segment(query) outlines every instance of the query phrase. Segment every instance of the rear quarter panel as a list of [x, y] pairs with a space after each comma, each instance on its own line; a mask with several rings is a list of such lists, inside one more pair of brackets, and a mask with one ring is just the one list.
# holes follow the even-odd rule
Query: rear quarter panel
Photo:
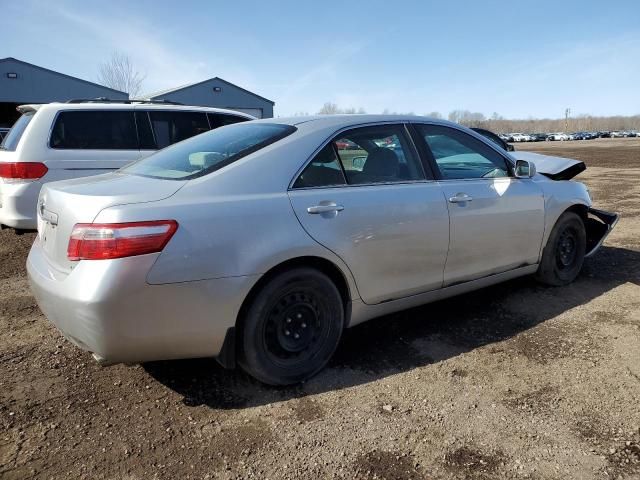
[[261, 275], [283, 262], [297, 257], [314, 256], [329, 260], [340, 269], [347, 280], [353, 297], [355, 290], [355, 285], [347, 266], [333, 253], [313, 240], [302, 228], [294, 214], [287, 193], [267, 194], [228, 196], [175, 196], [167, 200], [105, 209], [96, 218], [95, 222], [123, 222], [144, 219], [176, 219], [180, 226], [149, 272], [147, 282], [151, 284], [163, 284], [242, 276]]

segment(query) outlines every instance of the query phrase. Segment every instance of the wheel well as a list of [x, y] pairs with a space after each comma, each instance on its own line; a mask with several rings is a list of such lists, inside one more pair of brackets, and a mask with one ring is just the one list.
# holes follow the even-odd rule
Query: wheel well
[[236, 320], [236, 327], [241, 327], [240, 323], [247, 309], [251, 304], [256, 294], [274, 277], [288, 270], [299, 267], [308, 267], [313, 268], [327, 275], [339, 291], [345, 311], [345, 325], [349, 324], [350, 304], [350, 290], [346, 279], [343, 273], [335, 264], [328, 260], [320, 257], [310, 256], [305, 256], [288, 260], [275, 266], [266, 272], [251, 289], [243, 302]]
[[568, 208], [562, 213], [569, 212], [573, 212], [579, 215], [583, 222], [587, 222], [586, 221], [588, 217], [588, 207], [582, 204], [575, 204]]

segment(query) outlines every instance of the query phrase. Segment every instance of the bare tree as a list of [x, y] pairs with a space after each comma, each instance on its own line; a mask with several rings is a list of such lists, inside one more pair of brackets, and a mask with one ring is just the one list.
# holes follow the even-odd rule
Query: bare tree
[[351, 107], [344, 109], [339, 108], [338, 105], [330, 102], [326, 102], [321, 109], [316, 113], [319, 115], [342, 114], [365, 114], [366, 112], [362, 107], [358, 108]]
[[319, 115], [325, 115], [336, 114], [341, 113], [341, 112], [337, 105], [333, 103], [329, 102], [326, 102], [318, 112]]
[[114, 52], [111, 57], [110, 60], [100, 65], [98, 75], [98, 81], [105, 86], [128, 93], [130, 98], [134, 98], [141, 93], [142, 85], [146, 75], [137, 70], [129, 56], [121, 52]]
[[432, 111], [432, 112], [425, 114], [425, 116], [430, 117], [436, 119], [442, 119], [443, 117], [441, 113], [436, 111]]

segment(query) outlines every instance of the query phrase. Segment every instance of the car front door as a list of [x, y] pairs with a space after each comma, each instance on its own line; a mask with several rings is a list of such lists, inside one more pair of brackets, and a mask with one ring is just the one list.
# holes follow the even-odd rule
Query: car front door
[[443, 281], [443, 274], [449, 240], [449, 220], [446, 202], [438, 183], [426, 177], [405, 126], [400, 123], [356, 128], [340, 133], [320, 150], [293, 183], [289, 193], [292, 205], [301, 224], [312, 238], [339, 256], [351, 270], [361, 297], [366, 304], [373, 304], [440, 288]]
[[521, 179], [513, 177], [510, 162], [494, 148], [460, 129], [440, 125], [416, 124], [417, 141], [425, 150], [425, 154], [430, 160], [448, 204], [450, 220], [450, 242], [444, 277], [444, 286], [463, 282], [537, 263], [539, 257], [544, 227], [544, 199], [542, 190], [533, 179]]

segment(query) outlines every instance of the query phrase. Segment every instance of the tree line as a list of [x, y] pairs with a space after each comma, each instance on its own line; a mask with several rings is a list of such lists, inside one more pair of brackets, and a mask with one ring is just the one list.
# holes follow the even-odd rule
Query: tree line
[[[485, 128], [498, 133], [517, 132], [528, 133], [547, 132], [557, 132], [636, 130], [640, 130], [640, 115], [630, 116], [595, 116], [584, 114], [566, 118], [559, 118], [553, 119], [549, 118], [539, 119], [534, 118], [522, 119], [508, 119], [495, 112], [487, 118], [483, 113], [466, 110], [453, 110], [448, 114], [447, 120], [467, 126]], [[367, 112], [362, 108], [341, 108], [334, 103], [326, 102], [316, 114], [363, 114]], [[441, 113], [434, 111], [423, 114], [426, 116], [440, 119], [445, 118]], [[385, 109], [382, 114], [397, 114], [414, 115], [416, 112], [397, 112]]]

